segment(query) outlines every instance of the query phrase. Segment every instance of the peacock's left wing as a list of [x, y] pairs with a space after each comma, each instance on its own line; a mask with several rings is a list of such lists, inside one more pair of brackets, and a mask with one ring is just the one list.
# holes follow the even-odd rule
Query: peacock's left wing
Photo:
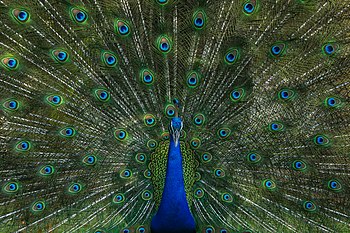
[[0, 198], [0, 232], [20, 231], [41, 232], [92, 232], [98, 230], [127, 232], [134, 229], [139, 231], [146, 230], [155, 210], [155, 205], [148, 166], [151, 152], [162, 138], [170, 119], [164, 111], [173, 106], [168, 106], [170, 89], [163, 75], [167, 64], [157, 44], [162, 31], [153, 11], [161, 11], [157, 2], [141, 5], [136, 2], [116, 1], [92, 1], [88, 3], [81, 1], [0, 1], [0, 96], [1, 106], [0, 119], [1, 151], [0, 174], [2, 192]]

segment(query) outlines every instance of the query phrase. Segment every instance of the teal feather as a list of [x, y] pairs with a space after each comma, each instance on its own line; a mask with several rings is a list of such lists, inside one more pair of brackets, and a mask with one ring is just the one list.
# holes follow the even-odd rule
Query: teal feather
[[[350, 111], [349, 107], [350, 87], [350, 1], [330, 0], [240, 0], [222, 1], [208, 0], [80, 1], [26, 0], [20, 1], [2, 0], [0, 7], [0, 232], [149, 232], [153, 231], [168, 232], [176, 227], [182, 231], [214, 233], [243, 232], [349, 232], [350, 226]], [[183, 129], [176, 123], [173, 119], [182, 121]]]

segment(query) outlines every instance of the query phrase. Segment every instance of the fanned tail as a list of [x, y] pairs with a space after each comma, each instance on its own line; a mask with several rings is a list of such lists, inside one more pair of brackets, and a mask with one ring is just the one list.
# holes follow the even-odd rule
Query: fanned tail
[[280, 1], [189, 1], [156, 0], [152, 1], [11, 1], [0, 1], [0, 130], [1, 154], [0, 173], [2, 192], [0, 199], [0, 232], [149, 232], [151, 220], [158, 208], [164, 184], [169, 135], [168, 126], [178, 108], [185, 124], [180, 143], [183, 156], [184, 180], [188, 204], [196, 221], [197, 231], [209, 233], [220, 232], [347, 232], [350, 226], [349, 220], [349, 104], [349, 1], [284, 0]]

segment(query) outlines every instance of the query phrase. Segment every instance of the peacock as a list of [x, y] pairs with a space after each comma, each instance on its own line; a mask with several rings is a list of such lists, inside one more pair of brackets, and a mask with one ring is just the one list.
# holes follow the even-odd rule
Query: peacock
[[54, 0], [0, 0], [0, 233], [16, 232], [163, 233], [229, 233], [350, 232], [350, 0]]

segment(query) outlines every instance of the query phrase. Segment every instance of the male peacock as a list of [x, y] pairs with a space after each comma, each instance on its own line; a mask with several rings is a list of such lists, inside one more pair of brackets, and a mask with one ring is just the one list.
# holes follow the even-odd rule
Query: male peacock
[[0, 143], [1, 147], [0, 172], [0, 232], [110, 232], [123, 233], [196, 232], [215, 233], [243, 232], [350, 232], [350, 114], [348, 101], [350, 96], [350, 0], [88, 0], [84, 1], [52, 0], [0, 0]]

